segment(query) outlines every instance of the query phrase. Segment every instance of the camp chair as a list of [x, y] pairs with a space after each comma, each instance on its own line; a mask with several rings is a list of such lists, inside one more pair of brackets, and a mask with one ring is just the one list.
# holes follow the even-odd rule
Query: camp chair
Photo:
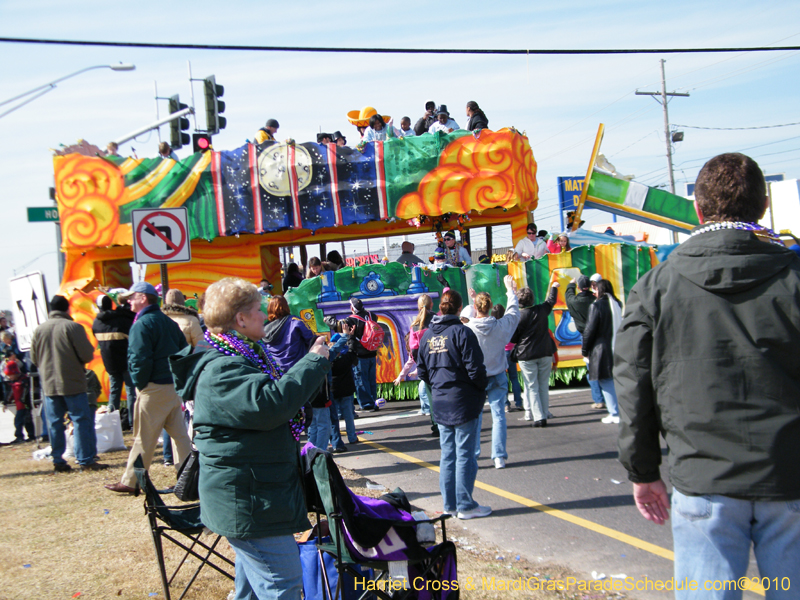
[[[321, 535], [318, 539], [319, 564], [323, 565], [323, 552], [332, 555], [335, 559], [338, 576], [336, 590], [332, 594], [325, 567], [320, 569], [328, 600], [342, 600], [346, 591], [349, 597], [356, 597], [353, 590], [344, 590], [343, 582], [355, 580], [360, 583], [355, 590], [364, 590], [358, 597], [362, 600], [376, 596], [382, 600], [401, 600], [405, 598], [458, 598], [458, 592], [441, 591], [441, 583], [457, 582], [455, 545], [446, 539], [445, 520], [452, 515], [442, 515], [434, 519], [415, 521], [408, 510], [396, 509], [396, 503], [383, 499], [376, 501], [353, 494], [347, 487], [330, 453], [312, 447], [306, 454], [306, 487], [307, 509], [316, 513], [318, 523], [322, 512], [327, 516], [331, 543], [320, 543]], [[425, 523], [437, 523], [441, 523], [443, 543], [427, 548], [417, 541], [416, 526]], [[437, 582], [427, 587], [438, 588], [430, 593], [419, 593], [411, 582]], [[404, 589], [398, 589], [397, 574], [405, 575], [407, 583]], [[371, 580], [374, 584], [359, 585], [364, 581], [365, 570], [372, 570]], [[399, 489], [383, 498], [400, 494], [407, 505], [404, 494]]]
[[[140, 489], [144, 491], [145, 497], [144, 509], [148, 519], [161, 577], [163, 590], [166, 600], [171, 600], [170, 586], [190, 555], [198, 560], [199, 564], [180, 595], [179, 600], [183, 599], [203, 567], [207, 565], [233, 581], [234, 577], [233, 571], [228, 572], [227, 567], [235, 570], [235, 563], [215, 550], [222, 536], [217, 534], [210, 546], [199, 539], [206, 529], [200, 519], [200, 503], [195, 503], [173, 506], [165, 505], [160, 493], [153, 484], [140, 456], [134, 462], [134, 470], [138, 481], [137, 496]], [[186, 551], [171, 576], [167, 577], [162, 538], [171, 542]], [[191, 545], [186, 546], [184, 538], [191, 540]], [[216, 565], [212, 560], [212, 555], [218, 559]], [[183, 537], [177, 537], [173, 534], [179, 534]]]

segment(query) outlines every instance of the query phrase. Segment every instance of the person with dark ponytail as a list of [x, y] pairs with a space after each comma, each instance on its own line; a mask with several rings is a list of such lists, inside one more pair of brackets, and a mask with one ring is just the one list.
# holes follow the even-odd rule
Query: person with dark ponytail
[[459, 317], [463, 305], [461, 295], [452, 289], [443, 293], [439, 305], [440, 315], [434, 316], [419, 344], [418, 376], [432, 389], [431, 409], [440, 432], [440, 489], [444, 504], [444, 512], [457, 515], [460, 520], [489, 516], [491, 507], [478, 505], [472, 496], [477, 470], [476, 448], [480, 433], [480, 418], [485, 400], [488, 381], [483, 353], [474, 332], [462, 324]]
[[483, 111], [475, 101], [469, 101], [466, 105], [466, 114], [468, 118], [466, 129], [471, 131], [483, 129], [488, 129], [488, 119]]

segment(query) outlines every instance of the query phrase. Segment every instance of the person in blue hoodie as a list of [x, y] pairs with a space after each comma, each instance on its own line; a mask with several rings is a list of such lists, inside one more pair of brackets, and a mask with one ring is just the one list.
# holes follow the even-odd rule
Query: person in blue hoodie
[[491, 515], [491, 507], [479, 505], [472, 497], [477, 470], [476, 441], [480, 433], [480, 417], [485, 401], [488, 382], [483, 353], [474, 332], [465, 326], [459, 318], [463, 302], [459, 293], [449, 289], [442, 295], [439, 306], [441, 314], [433, 318], [428, 329], [420, 340], [418, 368], [418, 376], [432, 388], [431, 409], [440, 432], [441, 457], [440, 462], [440, 489], [444, 504], [444, 512], [457, 515], [460, 520]]

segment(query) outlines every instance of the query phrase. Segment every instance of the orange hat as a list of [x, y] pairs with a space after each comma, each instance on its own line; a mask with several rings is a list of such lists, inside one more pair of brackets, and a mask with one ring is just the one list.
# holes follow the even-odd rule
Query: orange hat
[[[369, 120], [373, 115], [377, 114], [377, 110], [370, 106], [365, 106], [360, 110], [348, 111], [347, 116], [348, 120], [352, 125], [365, 127], [369, 126]], [[391, 117], [387, 115], [381, 115], [385, 123], [388, 123], [391, 119]]]

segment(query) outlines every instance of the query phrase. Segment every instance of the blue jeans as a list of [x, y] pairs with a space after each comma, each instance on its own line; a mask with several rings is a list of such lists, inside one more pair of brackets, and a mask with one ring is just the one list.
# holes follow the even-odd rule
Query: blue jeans
[[680, 600], [708, 599], [717, 600], [742, 599], [742, 592], [737, 590], [712, 590], [715, 583], [744, 577], [748, 567], [751, 544], [754, 549], [760, 576], [770, 580], [769, 590], [763, 579], [767, 600], [781, 598], [796, 598], [797, 589], [786, 590], [780, 583], [800, 581], [800, 500], [788, 501], [750, 501], [718, 495], [702, 496], [686, 496], [674, 488], [672, 495], [672, 512], [676, 582], [687, 578], [698, 583], [697, 591], [676, 591], [676, 598]]
[[165, 463], [174, 463], [173, 456], [173, 451], [172, 446], [171, 439], [165, 428], [162, 431], [163, 458]]
[[136, 391], [129, 372], [127, 370], [120, 374], [113, 375], [109, 372], [109, 382], [110, 386], [109, 395], [109, 411], [114, 410], [119, 410], [121, 403], [121, 396], [123, 384], [126, 386], [128, 411], [129, 411], [129, 420], [132, 427], [133, 409], [136, 398]]
[[423, 414], [429, 415], [431, 411], [430, 402], [430, 397], [429, 397], [426, 384], [420, 379], [418, 389], [418, 393], [420, 401], [421, 411], [422, 409]]
[[514, 401], [517, 408], [523, 408], [522, 391], [519, 380], [516, 362], [511, 360], [511, 350], [506, 351], [507, 363], [507, 374], [510, 381], [512, 390], [514, 397]]
[[332, 425], [331, 445], [334, 449], [345, 446], [340, 435], [339, 420], [340, 418], [344, 420], [347, 437], [349, 443], [355, 443], [358, 441], [355, 428], [354, 419], [354, 411], [353, 396], [349, 395], [341, 398], [334, 398], [331, 411]]
[[508, 396], [508, 382], [505, 371], [488, 378], [489, 383], [486, 392], [488, 401], [492, 414], [492, 449], [491, 458], [509, 458], [506, 449], [507, 429], [505, 408], [505, 404]]
[[370, 358], [358, 358], [356, 363], [353, 368], [354, 378], [356, 386], [356, 397], [359, 404], [362, 409], [370, 409], [374, 407], [377, 399], [376, 362], [376, 357]]
[[449, 426], [438, 424], [440, 435], [439, 439], [441, 448], [440, 469], [440, 491], [444, 504], [444, 511], [454, 514], [474, 509], [478, 504], [472, 497], [478, 466], [475, 454], [476, 440], [480, 434], [480, 419], [476, 419], [457, 426]]
[[14, 419], [15, 435], [15, 439], [20, 440], [25, 440], [25, 431], [27, 431], [28, 436], [28, 440], [32, 440], [35, 438], [35, 434], [32, 421], [25, 422], [28, 420], [31, 411], [27, 408], [20, 409], [22, 410], [17, 409]]
[[603, 398], [610, 415], [614, 416], [618, 416], [619, 414], [618, 402], [613, 378], [598, 380], [595, 381], [602, 393]]
[[598, 404], [605, 404], [605, 402], [598, 380], [593, 380], [589, 379], [589, 384], [591, 391], [592, 399], [593, 403]]
[[81, 465], [87, 465], [93, 463], [96, 459], [96, 440], [94, 414], [89, 406], [86, 392], [74, 395], [52, 396], [45, 396], [45, 405], [52, 456], [54, 464], [66, 464], [63, 455], [66, 449], [66, 441], [64, 423], [64, 416], [68, 413], [74, 425], [74, 451], [77, 462]]
[[549, 380], [552, 367], [552, 356], [545, 357], [519, 362], [525, 384], [524, 403], [524, 408], [526, 412], [532, 411], [532, 416], [534, 421], [546, 420], [549, 410]]
[[308, 429], [308, 441], [321, 450], [327, 450], [331, 434], [331, 418], [330, 411], [327, 407], [313, 408], [313, 414], [311, 423]]
[[297, 544], [292, 535], [277, 536], [253, 539], [240, 539], [228, 537], [227, 540], [235, 552], [235, 600], [300, 600], [302, 588], [302, 571]]

